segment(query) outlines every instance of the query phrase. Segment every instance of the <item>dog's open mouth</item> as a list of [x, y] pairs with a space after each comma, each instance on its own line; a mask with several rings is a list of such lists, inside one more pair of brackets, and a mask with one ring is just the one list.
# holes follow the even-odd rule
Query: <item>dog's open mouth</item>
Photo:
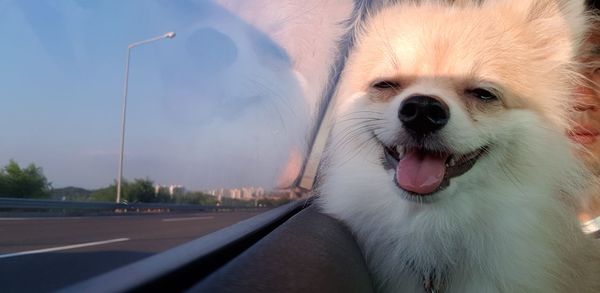
[[469, 153], [463, 154], [453, 154], [428, 150], [420, 148], [412, 147], [406, 148], [402, 146], [390, 147], [384, 146], [385, 160], [389, 168], [395, 168], [395, 174], [394, 180], [398, 187], [414, 195], [421, 196], [430, 195], [446, 188], [449, 184], [451, 178], [461, 176], [472, 168], [480, 157], [486, 152], [487, 147], [483, 147]]

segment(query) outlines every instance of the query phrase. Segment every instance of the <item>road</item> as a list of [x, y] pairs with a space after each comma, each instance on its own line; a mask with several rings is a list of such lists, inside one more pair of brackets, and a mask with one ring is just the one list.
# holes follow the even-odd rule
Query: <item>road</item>
[[117, 216], [25, 218], [0, 218], [0, 292], [43, 292], [52, 291], [149, 256], [210, 233], [263, 212], [259, 211], [212, 212], [200, 213]]

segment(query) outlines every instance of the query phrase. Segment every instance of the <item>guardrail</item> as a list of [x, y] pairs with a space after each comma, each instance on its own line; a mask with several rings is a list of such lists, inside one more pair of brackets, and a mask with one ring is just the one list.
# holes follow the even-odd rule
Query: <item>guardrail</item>
[[126, 203], [96, 202], [62, 201], [54, 200], [23, 199], [19, 198], [0, 198], [0, 209], [23, 209], [52, 210], [56, 209], [69, 210], [84, 210], [107, 211], [146, 211], [151, 210], [174, 211], [210, 211], [236, 209], [254, 209], [258, 207], [236, 206], [214, 206], [204, 205], [182, 204], [156, 203]]

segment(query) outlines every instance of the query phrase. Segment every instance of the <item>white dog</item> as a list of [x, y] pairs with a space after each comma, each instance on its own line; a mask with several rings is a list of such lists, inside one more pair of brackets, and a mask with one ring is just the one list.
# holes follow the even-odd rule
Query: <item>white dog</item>
[[356, 36], [356, 45], [349, 57], [335, 99], [337, 108], [331, 142], [327, 149], [319, 201], [324, 211], [345, 222], [356, 235], [379, 292], [600, 292], [600, 251], [592, 239], [582, 234], [572, 203], [587, 179], [581, 166], [575, 158], [565, 132], [575, 67], [573, 60], [586, 29], [583, 0], [525, 0], [443, 1], [403, 1], [371, 13]]

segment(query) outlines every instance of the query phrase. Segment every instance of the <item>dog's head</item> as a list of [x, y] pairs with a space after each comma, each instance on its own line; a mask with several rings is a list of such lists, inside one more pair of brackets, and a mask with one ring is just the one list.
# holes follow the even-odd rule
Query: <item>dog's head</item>
[[400, 199], [404, 201], [433, 202], [457, 195], [456, 190], [484, 190], [494, 184], [513, 185], [541, 184], [542, 180], [553, 180], [572, 158], [564, 132], [574, 69], [572, 61], [585, 30], [584, 1], [528, 0], [482, 1], [423, 1], [419, 4], [397, 4], [372, 15], [358, 34], [356, 46], [350, 55], [338, 91], [336, 120], [328, 152], [329, 160], [325, 173], [324, 193], [384, 193], [388, 202]]

